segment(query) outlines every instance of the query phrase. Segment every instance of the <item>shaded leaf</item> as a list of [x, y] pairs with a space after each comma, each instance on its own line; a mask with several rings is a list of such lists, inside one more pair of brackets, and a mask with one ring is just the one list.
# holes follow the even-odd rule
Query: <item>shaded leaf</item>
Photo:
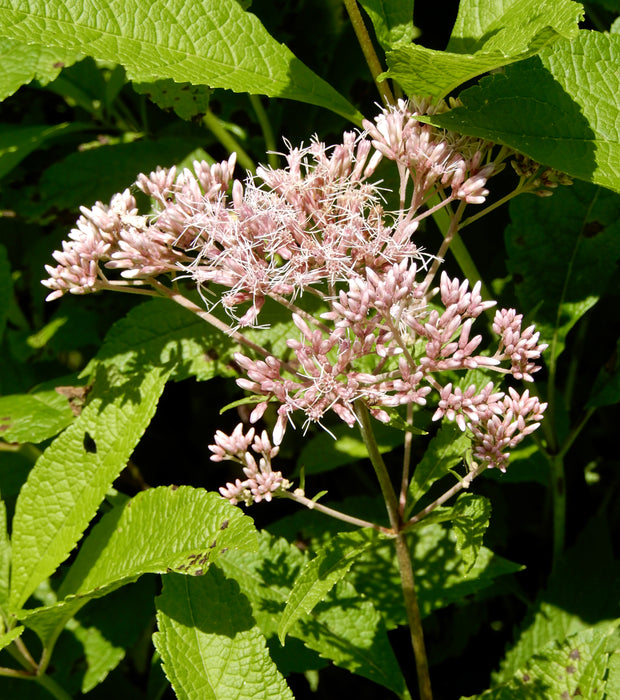
[[209, 101], [212, 90], [206, 86], [187, 83], [178, 83], [171, 80], [160, 80], [153, 82], [134, 82], [133, 87], [138, 94], [144, 94], [162, 109], [167, 110], [173, 110], [181, 119], [188, 120], [202, 117], [208, 111]]
[[575, 177], [620, 191], [620, 140], [617, 128], [620, 106], [620, 76], [616, 70], [620, 57], [620, 36], [582, 30], [574, 41], [563, 40], [544, 50], [537, 56], [507, 67], [505, 72], [483, 79], [480, 84], [461, 93], [462, 106], [428, 120], [435, 125], [509, 146], [539, 162]]
[[327, 108], [354, 120], [361, 117], [352, 105], [294, 56], [287, 47], [272, 39], [255, 15], [244, 11], [236, 0], [204, 0], [189, 4], [182, 0], [155, 0], [146, 4], [137, 0], [83, 0], [67, 5], [35, 0], [26, 7], [15, 0], [4, 0], [0, 5], [0, 25], [4, 36], [66, 49], [125, 66], [130, 80], [146, 82], [163, 79], [266, 95], [298, 100]]
[[618, 340], [612, 358], [601, 368], [590, 393], [590, 397], [587, 403], [588, 408], [612, 405], [620, 401], [620, 368], [619, 364], [620, 350], [620, 340]]
[[0, 343], [3, 337], [10, 305], [13, 295], [13, 285], [11, 273], [11, 269], [6, 248], [4, 245], [0, 245]]
[[465, 493], [460, 495], [452, 509], [453, 515], [451, 526], [455, 535], [458, 549], [466, 565], [466, 572], [470, 570], [475, 563], [481, 548], [484, 534], [488, 527], [491, 514], [491, 503], [486, 497]]
[[9, 597], [10, 566], [11, 556], [11, 549], [7, 526], [7, 515], [5, 502], [0, 497], [0, 609], [6, 610]]
[[512, 273], [518, 298], [523, 309], [535, 309], [535, 322], [543, 340], [551, 345], [546, 353], [554, 361], [564, 349], [567, 334], [574, 325], [597, 301], [604, 292], [616, 269], [617, 262], [620, 258], [620, 197], [614, 193], [583, 183], [576, 183], [571, 187], [558, 189], [552, 198], [544, 199], [529, 196], [512, 200], [510, 207], [511, 223], [505, 233], [509, 269]]
[[306, 563], [295, 582], [279, 624], [278, 635], [283, 645], [287, 634], [296, 621], [308, 614], [347, 573], [357, 558], [377, 542], [377, 537], [374, 531], [359, 530], [355, 532], [338, 534], [331, 543], [317, 553], [316, 557]]
[[8, 442], [23, 443], [27, 442], [38, 443], [55, 435], [72, 423], [74, 417], [66, 398], [55, 391], [41, 391], [30, 394], [13, 395], [0, 397], [0, 436]]
[[211, 568], [206, 576], [199, 578], [174, 575], [166, 577], [161, 595], [156, 599], [158, 631], [154, 636], [154, 643], [163, 660], [164, 670], [180, 700], [223, 700], [264, 699], [274, 700], [294, 697], [269, 656], [264, 637], [254, 622], [250, 605], [236, 582], [226, 579], [217, 568]]

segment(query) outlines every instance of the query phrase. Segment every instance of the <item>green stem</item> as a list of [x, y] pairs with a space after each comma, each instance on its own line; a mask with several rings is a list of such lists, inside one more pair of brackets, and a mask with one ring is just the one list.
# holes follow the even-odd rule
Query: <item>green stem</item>
[[50, 676], [43, 674], [43, 675], [32, 677], [32, 679], [39, 685], [44, 688], [57, 700], [72, 700], [72, 696], [68, 693], [54, 680]]
[[382, 100], [385, 105], [394, 104], [394, 97], [386, 81], [378, 81], [378, 76], [384, 72], [373, 46], [372, 41], [369, 35], [358, 7], [356, 0], [343, 0], [353, 27], [353, 28], [374, 81]]
[[236, 152], [237, 156], [237, 161], [240, 166], [254, 173], [256, 168], [254, 162], [228, 130], [224, 127], [221, 121], [209, 110], [202, 119], [204, 123], [218, 140], [230, 153]]
[[291, 499], [311, 510], [315, 510], [329, 516], [355, 526], [363, 528], [371, 528], [376, 530], [385, 534], [391, 534], [390, 530], [376, 524], [341, 512], [324, 505], [316, 501], [314, 501], [299, 493], [284, 491], [277, 496]]
[[391, 526], [395, 536], [395, 545], [404, 599], [417, 671], [420, 700], [432, 700], [432, 694], [428, 662], [419, 607], [415, 590], [415, 582], [410, 550], [403, 532], [399, 510], [399, 503], [384, 462], [379, 450], [370, 422], [369, 412], [365, 405], [358, 401], [354, 404], [355, 412], [369, 457], [378, 479], [385, 502]]
[[550, 473], [553, 504], [553, 545], [552, 570], [556, 569], [564, 549], [565, 537], [566, 503], [566, 488], [564, 463], [563, 458], [559, 455], [552, 455], [550, 459], [551, 472]]
[[269, 165], [276, 170], [279, 166], [279, 160], [278, 156], [275, 152], [277, 146], [271, 125], [266, 112], [260, 99], [257, 95], [249, 95], [249, 98], [259, 123], [265, 143], [265, 149], [267, 153]]

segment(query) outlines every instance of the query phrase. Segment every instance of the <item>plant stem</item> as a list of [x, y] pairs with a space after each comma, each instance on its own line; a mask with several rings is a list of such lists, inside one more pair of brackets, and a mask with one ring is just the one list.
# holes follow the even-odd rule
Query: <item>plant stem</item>
[[265, 150], [267, 154], [269, 165], [276, 170], [279, 166], [279, 159], [277, 153], [275, 153], [276, 143], [272, 128], [266, 112], [260, 99], [257, 95], [250, 94], [249, 98], [259, 123], [265, 143]]
[[72, 700], [72, 696], [68, 693], [54, 680], [50, 676], [43, 674], [43, 675], [32, 677], [35, 682], [44, 688], [57, 700]]
[[372, 41], [369, 35], [358, 7], [356, 0], [343, 0], [360, 46], [382, 100], [385, 105], [394, 104], [394, 98], [389, 86], [386, 81], [378, 81], [378, 76], [384, 72], [373, 46]]
[[369, 412], [365, 405], [358, 401], [354, 405], [355, 414], [359, 422], [362, 436], [379, 482], [386, 505], [391, 526], [395, 536], [395, 545], [403, 593], [417, 671], [420, 700], [432, 700], [432, 694], [428, 663], [418, 602], [415, 590], [415, 582], [410, 552], [402, 526], [399, 510], [399, 503], [392, 485], [387, 469], [379, 451], [370, 422]]
[[564, 549], [565, 539], [566, 499], [566, 488], [564, 462], [562, 456], [558, 455], [552, 455], [550, 459], [551, 473], [550, 475], [553, 504], [553, 544], [552, 571], [556, 569]]
[[311, 510], [315, 510], [329, 516], [353, 525], [358, 527], [374, 529], [385, 534], [391, 534], [391, 530], [368, 521], [348, 515], [324, 505], [319, 502], [310, 499], [298, 493], [283, 491], [277, 496], [288, 498], [297, 502]]
[[235, 138], [223, 125], [221, 121], [209, 110], [203, 118], [204, 123], [207, 127], [220, 142], [230, 153], [236, 152], [239, 165], [254, 174], [256, 167], [253, 161]]

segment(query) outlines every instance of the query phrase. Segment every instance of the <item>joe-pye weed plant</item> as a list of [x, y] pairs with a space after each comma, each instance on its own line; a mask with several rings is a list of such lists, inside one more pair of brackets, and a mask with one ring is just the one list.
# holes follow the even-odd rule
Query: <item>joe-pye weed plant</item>
[[[83, 53], [101, 62], [105, 109], [91, 102], [92, 118], [128, 135], [131, 110], [113, 96], [123, 79], [110, 62], [123, 65], [136, 90], [182, 116], [198, 118], [231, 154], [219, 163], [203, 152], [175, 166], [146, 169], [131, 187], [81, 209], [77, 223], [46, 264], [47, 302], [106, 291], [141, 300], [109, 330], [99, 351], [71, 379], [0, 399], [7, 448], [31, 461], [4, 539], [2, 579], [4, 674], [61, 699], [79, 692], [108, 692], [129, 642], [113, 644], [84, 614], [102, 596], [119, 596], [125, 583], [149, 600], [142, 574], [160, 574], [152, 667], [148, 688], [122, 691], [160, 698], [169, 684], [178, 698], [292, 698], [285, 676], [302, 672], [322, 697], [333, 692], [315, 675], [327, 660], [370, 681], [370, 693], [431, 699], [434, 680], [421, 619], [454, 602], [495, 597], [510, 575], [512, 596], [528, 598], [513, 576], [521, 568], [483, 546], [493, 502], [477, 490], [478, 482], [509, 488], [513, 470], [549, 484], [545, 578], [515, 641], [482, 697], [613, 697], [618, 686], [617, 599], [585, 613], [570, 594], [558, 599], [555, 586], [587, 555], [588, 538], [566, 558], [566, 456], [597, 407], [620, 399], [610, 345], [589, 395], [576, 386], [586, 318], [574, 342], [567, 334], [608, 289], [620, 252], [616, 238], [618, 140], [609, 126], [619, 113], [612, 78], [619, 47], [615, 35], [577, 29], [583, 6], [573, 2], [462, 3], [445, 53], [413, 44], [412, 4], [398, 0], [388, 9], [374, 2], [344, 3], [382, 102], [367, 119], [267, 33], [255, 15], [232, 2], [177, 7], [172, 1], [118, 8], [96, 2], [23, 8], [8, 2], [0, 10], [8, 47], [40, 40], [36, 77], [43, 83]], [[222, 408], [240, 415], [235, 428], [201, 423], [213, 468], [229, 460], [239, 469], [218, 491], [177, 484], [150, 488], [131, 457], [169, 380], [231, 377], [245, 394]], [[208, 110], [208, 85], [298, 100], [330, 109], [358, 125], [330, 143], [311, 133], [295, 145], [280, 124], [285, 149], [257, 168], [237, 140], [240, 132]], [[479, 271], [490, 266], [467, 250], [468, 231], [495, 216], [510, 201], [512, 222], [506, 234], [510, 280], [496, 280], [493, 293]], [[294, 501], [303, 510], [257, 530], [246, 507]], [[61, 654], [69, 632], [84, 646], [79, 675]], [[266, 146], [276, 147], [268, 114], [256, 96], [251, 101]], [[132, 498], [115, 481], [125, 466], [141, 491]], [[344, 477], [334, 468], [363, 458], [372, 466], [373, 481], [360, 463]], [[332, 502], [330, 490], [357, 495], [363, 483], [368, 498]], [[499, 238], [488, 230], [482, 252], [495, 259]], [[493, 299], [512, 284], [518, 307]], [[59, 325], [52, 321], [33, 343], [49, 343]], [[455, 674], [448, 691], [456, 698], [469, 691]], [[460, 85], [490, 71], [495, 73], [455, 97]], [[190, 405], [176, 407], [177, 421], [189, 421]], [[557, 362], [568, 343], [573, 357], [567, 367]], [[22, 159], [34, 148], [32, 131], [24, 139]], [[393, 632], [408, 628], [410, 652]], [[598, 77], [596, 100], [590, 97], [594, 60]], [[148, 632], [141, 641], [142, 665], [149, 654]], [[461, 274], [443, 269], [452, 253]], [[317, 490], [312, 478], [321, 471], [330, 475]], [[164, 34], [157, 20], [177, 15]], [[50, 129], [37, 135], [41, 144], [54, 137]], [[299, 470], [289, 466], [300, 444]], [[387, 52], [385, 74], [377, 45]]]

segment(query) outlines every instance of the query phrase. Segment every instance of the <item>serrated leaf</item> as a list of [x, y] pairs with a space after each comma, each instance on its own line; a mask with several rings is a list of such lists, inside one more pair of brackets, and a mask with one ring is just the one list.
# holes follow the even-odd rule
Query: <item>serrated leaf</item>
[[620, 137], [618, 131], [620, 104], [620, 76], [616, 70], [620, 57], [620, 36], [582, 30], [573, 41], [561, 40], [535, 57], [507, 67], [504, 73], [485, 78], [476, 86], [461, 93], [462, 106], [428, 120], [435, 125], [509, 146], [539, 162], [575, 177], [620, 191]]
[[[235, 549], [250, 550], [256, 547], [256, 534], [251, 520], [217, 494], [185, 486], [175, 489], [168, 487], [159, 487], [140, 493], [122, 507], [115, 508], [102, 518], [85, 540], [58, 593], [60, 599], [67, 599], [56, 605], [25, 611], [20, 615], [26, 625], [35, 630], [45, 645], [89, 599], [100, 597], [146, 573], [165, 573], [171, 570], [199, 576], [226, 551]], [[187, 527], [192, 521], [196, 526]]]
[[292, 694], [269, 656], [264, 637], [254, 622], [250, 605], [236, 582], [226, 579], [217, 568], [211, 568], [206, 576], [197, 578], [172, 575], [165, 578], [162, 595], [156, 599], [158, 627], [153, 639], [156, 647], [162, 658], [165, 672], [179, 700], [221, 700], [292, 699]]
[[255, 15], [244, 11], [236, 0], [204, 0], [189, 4], [182, 0], [156, 0], [146, 3], [136, 0], [82, 0], [69, 4], [44, 0], [35, 0], [26, 7], [16, 0], [3, 0], [0, 4], [0, 23], [2, 35], [16, 39], [59, 47], [125, 66], [130, 80], [146, 82], [163, 79], [266, 95], [298, 100], [327, 108], [358, 122], [361, 116], [350, 103], [296, 58], [289, 49], [272, 38]]
[[113, 364], [120, 372], [128, 372], [145, 364], [157, 366], [174, 364], [173, 378], [177, 381], [194, 375], [198, 380], [206, 380], [219, 375], [230, 375], [233, 371], [227, 364], [237, 346], [227, 337], [191, 312], [168, 300], [154, 299], [133, 308], [127, 315], [112, 326], [99, 352], [83, 374], [93, 371], [98, 363]]
[[453, 423], [443, 422], [435, 437], [431, 440], [421, 461], [415, 467], [409, 489], [409, 503], [407, 512], [409, 516], [415, 505], [434, 483], [448, 474], [451, 469], [459, 464], [470, 447], [470, 439]]
[[578, 23], [584, 15], [581, 4], [568, 0], [517, 0], [501, 3], [496, 1], [488, 4], [461, 3], [458, 20], [447, 51], [438, 51], [416, 45], [398, 46], [387, 55], [389, 69], [386, 76], [396, 79], [409, 95], [444, 97], [460, 85], [484, 73], [533, 56], [545, 47], [561, 38], [573, 38], [577, 35]]
[[[620, 588], [620, 567], [614, 557], [607, 524], [599, 518], [594, 518], [581, 534], [575, 546], [567, 552], [549, 581], [548, 588], [541, 593], [535, 607], [531, 610], [515, 645], [506, 654], [494, 679], [496, 683], [508, 682], [531, 658], [542, 651], [545, 646], [557, 642], [585, 629], [589, 620], [607, 620], [616, 618], [618, 611], [617, 592]], [[597, 591], [597, 595], [592, 595], [593, 590]]]
[[[283, 654], [291, 645], [291, 641], [301, 640], [308, 649], [312, 649], [339, 666], [373, 681], [400, 695], [404, 693], [405, 683], [387, 636], [381, 614], [346, 581], [340, 581], [327, 596], [326, 601], [316, 606], [312, 612], [289, 630], [287, 645], [283, 648], [276, 642]], [[268, 638], [276, 634], [280, 617], [299, 571], [306, 558], [296, 546], [262, 532], [259, 541], [259, 551], [255, 553], [231, 553], [219, 563], [228, 576], [235, 579], [251, 603], [254, 616], [263, 634]], [[399, 594], [401, 585], [397, 582]]]
[[13, 611], [19, 610], [40, 582], [47, 578], [69, 554], [80, 538], [113, 481], [123, 468], [153, 415], [159, 398], [173, 367], [149, 369], [144, 368], [117, 384], [112, 383], [104, 371], [99, 372], [88, 403], [78, 418], [45, 451], [36, 463], [20, 493], [13, 522], [13, 561], [10, 602]]
[[50, 140], [71, 133], [85, 130], [89, 126], [76, 122], [53, 125], [20, 126], [14, 125], [0, 125], [0, 178], [2, 178], [20, 163], [24, 158]]
[[559, 642], [552, 642], [529, 660], [526, 666], [519, 670], [513, 679], [504, 685], [473, 697], [468, 700], [507, 700], [511, 698], [518, 700], [535, 700], [536, 698], [611, 697], [605, 694], [606, 678], [609, 660], [608, 644], [611, 636], [617, 631], [618, 620], [611, 622], [605, 622], [579, 632]]
[[587, 404], [587, 408], [592, 408], [611, 405], [620, 402], [620, 367], [618, 361], [620, 357], [620, 340], [618, 340], [613, 354], [609, 361], [601, 368], [592, 388]]
[[134, 90], [139, 94], [144, 94], [162, 109], [167, 110], [172, 110], [181, 118], [185, 120], [200, 118], [208, 112], [209, 100], [212, 90], [205, 85], [193, 85], [189, 83], [178, 83], [171, 80], [159, 80], [154, 82], [133, 83]]
[[31, 394], [12, 395], [0, 397], [0, 435], [6, 442], [24, 443], [28, 442], [39, 443], [57, 434], [69, 425], [74, 420], [74, 416], [65, 397], [52, 390], [36, 392]]
[[330, 544], [318, 551], [316, 557], [305, 564], [293, 587], [280, 621], [278, 632], [280, 642], [284, 644], [286, 636], [291, 627], [303, 616], [308, 614], [347, 573], [356, 559], [377, 542], [376, 533], [361, 530], [355, 532], [338, 534]]
[[413, 0], [360, 0], [360, 4], [369, 16], [373, 25], [377, 39], [382, 48], [387, 51], [400, 42], [409, 43], [421, 33], [413, 24]]
[[513, 275], [517, 295], [523, 309], [536, 309], [534, 320], [543, 341], [551, 344], [546, 353], [554, 361], [563, 351], [568, 333], [574, 325], [598, 300], [611, 280], [620, 257], [620, 197], [616, 194], [585, 183], [575, 183], [572, 187], [559, 189], [551, 198], [524, 197], [514, 200], [510, 206], [511, 223], [505, 233], [509, 269]]
[[0, 61], [3, 67], [3, 71], [0, 75], [0, 101], [14, 93], [23, 85], [30, 83], [33, 79], [37, 79], [41, 84], [45, 84], [54, 79], [64, 67], [72, 64], [78, 57], [75, 52], [58, 47], [52, 49], [47, 47], [30, 43], [25, 43], [16, 39], [0, 38]]
[[13, 642], [16, 639], [21, 636], [25, 628], [22, 626], [17, 626], [7, 632], [0, 634], [0, 650], [3, 649]]
[[486, 498], [473, 494], [461, 494], [452, 508], [453, 514], [451, 525], [455, 535], [458, 549], [462, 557], [466, 567], [465, 571], [468, 572], [474, 566], [482, 545], [483, 536], [488, 527], [491, 514], [491, 502]]

